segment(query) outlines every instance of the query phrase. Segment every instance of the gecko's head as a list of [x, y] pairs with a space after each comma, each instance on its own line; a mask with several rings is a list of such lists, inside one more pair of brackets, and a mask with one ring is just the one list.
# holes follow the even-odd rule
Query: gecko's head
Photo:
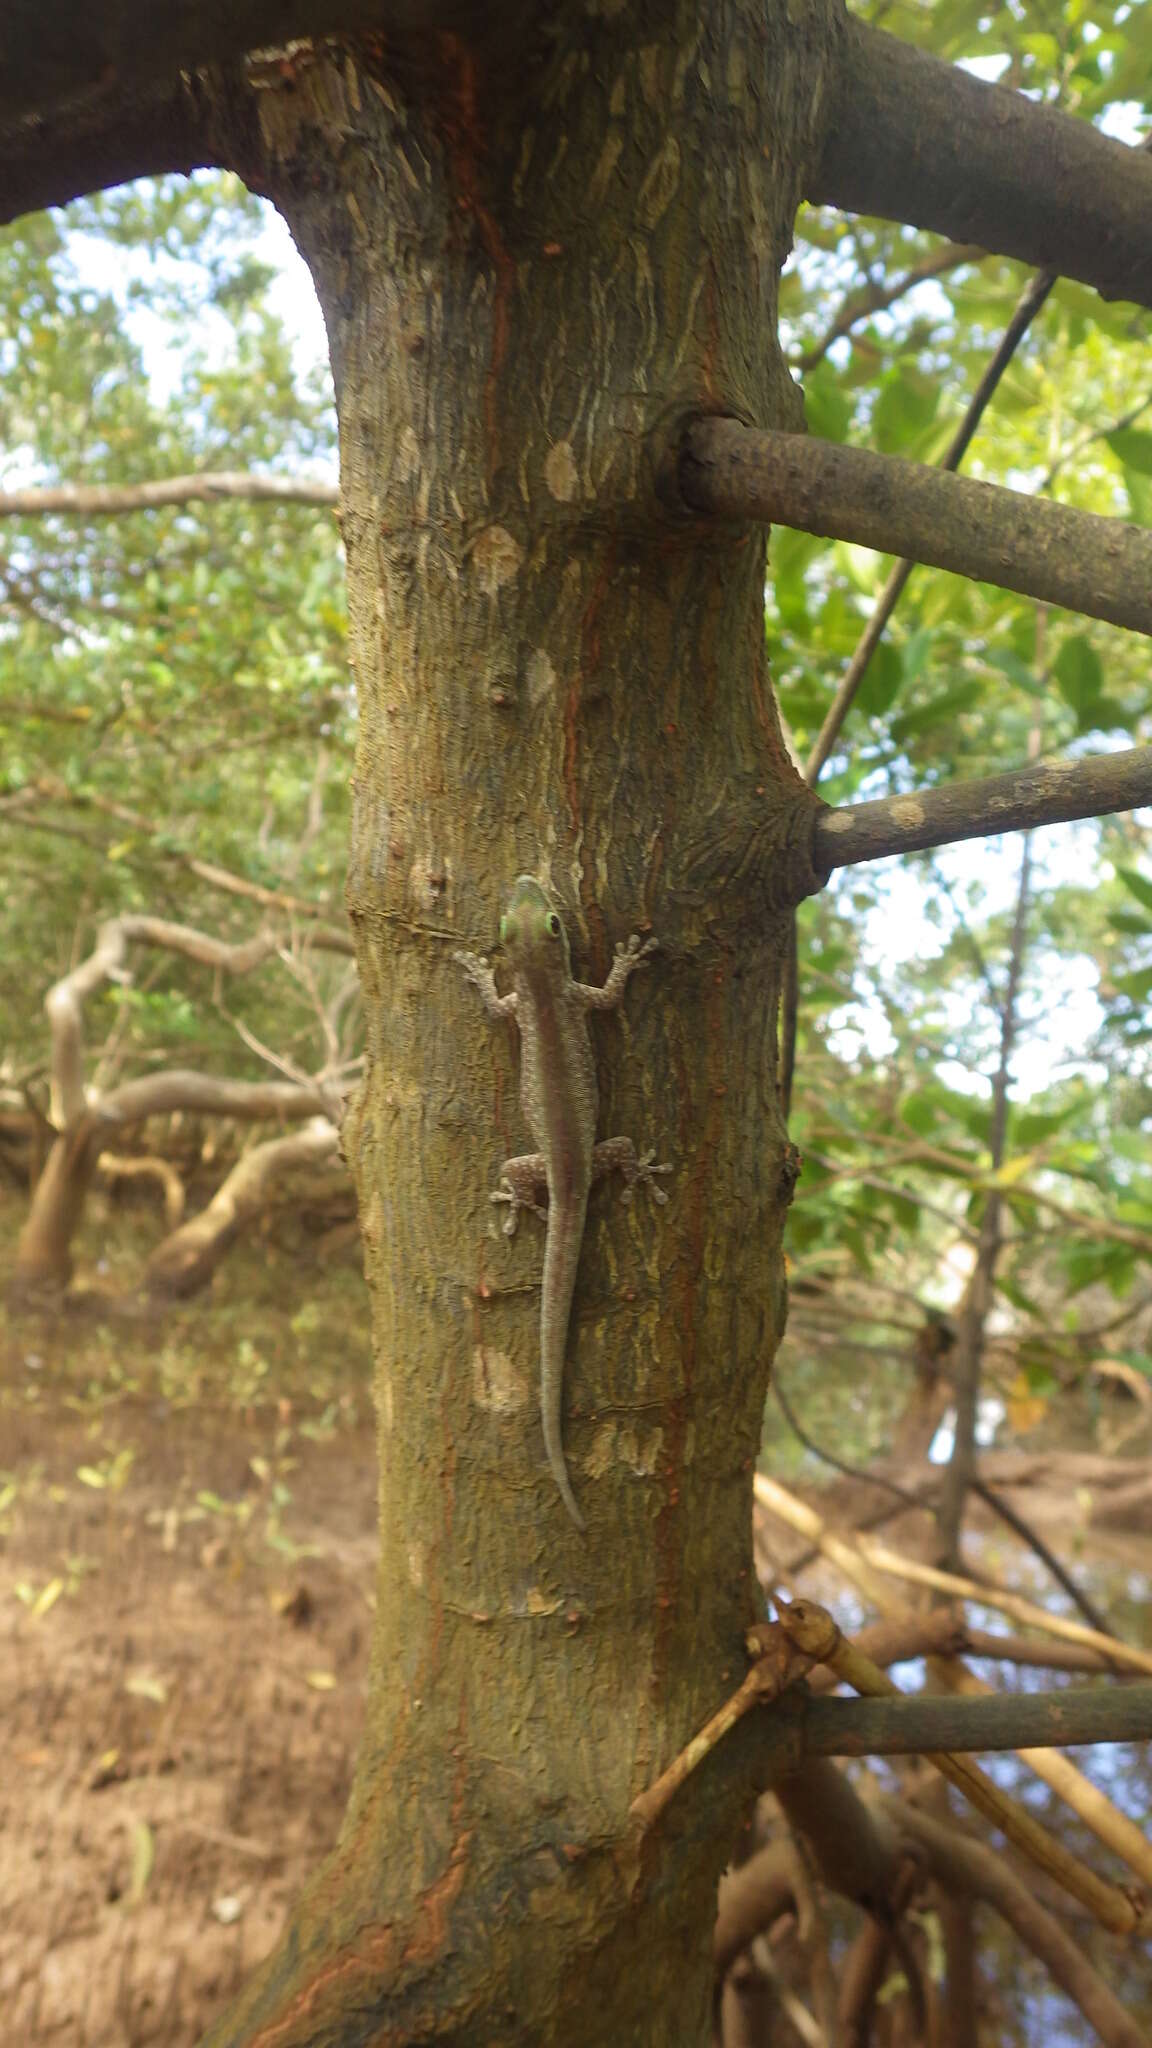
[[545, 973], [558, 972], [567, 975], [570, 971], [569, 945], [563, 921], [543, 888], [535, 878], [525, 875], [517, 878], [500, 924], [500, 938], [513, 964]]

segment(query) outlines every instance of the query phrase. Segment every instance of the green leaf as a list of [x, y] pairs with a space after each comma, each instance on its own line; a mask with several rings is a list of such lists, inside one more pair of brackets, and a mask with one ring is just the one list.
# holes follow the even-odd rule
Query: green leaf
[[1112, 984], [1114, 991], [1139, 1005], [1144, 1004], [1152, 993], [1152, 968], [1146, 968], [1132, 973], [1116, 976]]
[[805, 415], [809, 431], [825, 439], [841, 442], [847, 439], [852, 427], [852, 412], [850, 404], [840, 389], [838, 378], [825, 364], [805, 376], [803, 387]]
[[908, 448], [932, 424], [939, 400], [939, 388], [937, 382], [917, 371], [901, 367], [886, 380], [873, 412], [873, 436], [875, 445], [881, 452], [898, 453]]
[[1104, 684], [1103, 669], [1095, 649], [1086, 635], [1077, 635], [1064, 641], [1053, 665], [1053, 672], [1061, 695], [1082, 722], [1091, 720], [1093, 709], [1102, 695]]
[[903, 665], [899, 653], [888, 642], [881, 642], [872, 655], [857, 694], [856, 703], [859, 709], [867, 715], [879, 716], [888, 710], [898, 694], [904, 679]]
[[1146, 877], [1130, 867], [1117, 865], [1116, 870], [1117, 876], [1133, 896], [1145, 907], [1152, 911], [1152, 879]]
[[1035, 668], [1010, 649], [997, 649], [986, 651], [984, 661], [1033, 698], [1043, 697], [1047, 692], [1047, 681], [1037, 675]]
[[911, 738], [951, 726], [957, 716], [979, 703], [985, 694], [985, 685], [977, 679], [954, 684], [925, 705], [902, 715], [893, 721], [890, 730], [896, 745], [903, 745]]
[[1118, 457], [1125, 469], [1141, 475], [1152, 476], [1152, 431], [1136, 428], [1116, 429], [1105, 437], [1108, 445]]
[[1083, 1112], [1084, 1104], [1080, 1099], [1076, 1099], [1059, 1109], [1051, 1111], [1013, 1109], [1010, 1119], [1013, 1141], [1025, 1148], [1035, 1147], [1063, 1128], [1075, 1117]]
[[141, 1901], [153, 1871], [155, 1856], [155, 1839], [151, 1828], [144, 1820], [136, 1820], [132, 1830], [132, 1861], [130, 1881], [126, 1897], [128, 1905], [136, 1905]]
[[922, 627], [908, 637], [902, 651], [903, 673], [905, 683], [910, 683], [917, 679], [931, 654], [937, 635], [933, 628]]

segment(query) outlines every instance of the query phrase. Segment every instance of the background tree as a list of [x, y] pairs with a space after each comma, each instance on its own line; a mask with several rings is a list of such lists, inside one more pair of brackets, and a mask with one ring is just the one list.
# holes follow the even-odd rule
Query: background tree
[[[368, 1005], [370, 1072], [346, 1127], [376, 1301], [384, 1477], [377, 1627], [381, 1644], [364, 1755], [341, 1849], [278, 1954], [217, 2038], [356, 2039], [386, 2020], [399, 2038], [602, 2039], [605, 2020], [636, 2041], [704, 2028], [710, 1993], [709, 1900], [751, 1789], [776, 1773], [762, 1721], [741, 1726], [641, 1837], [629, 1808], [726, 1696], [749, 1621], [748, 1493], [768, 1366], [784, 1310], [777, 1251], [796, 1166], [776, 1105], [771, 1034], [791, 907], [822, 880], [815, 807], [787, 760], [764, 673], [761, 552], [748, 526], [701, 514], [717, 437], [700, 415], [796, 428], [796, 394], [772, 339], [776, 278], [802, 194], [889, 211], [1146, 301], [1148, 166], [1021, 102], [1001, 102], [827, 9], [764, 20], [735, 4], [702, 24], [693, 10], [518, 12], [485, 29], [463, 11], [354, 9], [274, 26], [338, 38], [239, 62], [273, 31], [255, 6], [209, 32], [194, 13], [85, 40], [44, 67], [35, 33], [12, 68], [14, 204], [44, 203], [128, 172], [225, 162], [278, 201], [310, 263], [330, 330], [340, 421], [352, 650], [362, 708], [349, 897]], [[461, 1160], [496, 1145], [493, 1068], [449, 956], [494, 930], [502, 880], [524, 865], [543, 869], [578, 917], [580, 959], [603, 967], [608, 939], [651, 921], [665, 949], [604, 1094], [614, 1128], [671, 1105], [678, 1173], [667, 1224], [647, 1237], [606, 1209], [593, 1219], [571, 1368], [574, 1465], [589, 1478], [589, 1545], [553, 1525], [535, 1451], [533, 1318], [516, 1306], [531, 1277], [489, 1239], [484, 1174], [462, 1175]], [[916, 773], [916, 749], [978, 702], [939, 690], [952, 627], [925, 641], [873, 671], [890, 774]], [[1030, 733], [1040, 679], [1006, 629], [954, 647], [970, 689], [1023, 690]], [[778, 603], [821, 611], [829, 651], [853, 638], [853, 608], [803, 541]], [[1112, 718], [1083, 630], [1055, 670], [1082, 730]], [[907, 450], [936, 408], [909, 362], [892, 381], [914, 395], [869, 408], [875, 432]], [[838, 1795], [814, 1766], [796, 1819], [815, 1840]], [[1062, 68], [1115, 90], [1117, 67], [1073, 35]], [[501, 1412], [467, 1394], [498, 1371], [519, 1394]], [[532, 1696], [531, 1753], [507, 1701]], [[962, 149], [969, 172], [960, 206], [948, 151]], [[1052, 216], [1053, 164], [1075, 202]], [[928, 1088], [927, 1119], [964, 1117]], [[785, 711], [800, 729], [810, 666]], [[1139, 440], [1108, 450], [1138, 476]], [[1117, 412], [1112, 440], [1140, 428]]]

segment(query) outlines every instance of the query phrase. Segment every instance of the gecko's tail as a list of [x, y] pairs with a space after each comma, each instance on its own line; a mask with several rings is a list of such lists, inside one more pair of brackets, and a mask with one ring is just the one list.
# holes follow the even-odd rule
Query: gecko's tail
[[586, 1200], [573, 1205], [552, 1201], [546, 1241], [542, 1293], [541, 1334], [541, 1414], [544, 1442], [549, 1467], [568, 1513], [576, 1527], [584, 1532], [586, 1525], [572, 1489], [565, 1460], [562, 1437], [562, 1411], [565, 1356], [577, 1264], [584, 1230]]
[[545, 1446], [550, 1468], [565, 1506], [575, 1526], [582, 1532], [586, 1530], [586, 1522], [577, 1503], [571, 1486], [559, 1437], [550, 1430], [546, 1415], [544, 1421]]

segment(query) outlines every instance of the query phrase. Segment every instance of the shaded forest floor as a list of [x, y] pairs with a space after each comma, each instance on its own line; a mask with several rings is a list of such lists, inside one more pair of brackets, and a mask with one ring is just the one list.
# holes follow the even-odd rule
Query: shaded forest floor
[[[359, 1734], [374, 1585], [376, 1468], [368, 1382], [367, 1303], [353, 1240], [329, 1253], [282, 1237], [240, 1249], [227, 1261], [210, 1296], [148, 1323], [82, 1318], [0, 1320], [0, 1997], [5, 2039], [64, 2048], [179, 2048], [192, 2041], [277, 1936], [286, 1906], [339, 1830]], [[138, 1229], [110, 1215], [100, 1251], [106, 1285], [139, 1259]], [[11, 1204], [0, 1212], [0, 1245], [11, 1245], [19, 1218]]]

